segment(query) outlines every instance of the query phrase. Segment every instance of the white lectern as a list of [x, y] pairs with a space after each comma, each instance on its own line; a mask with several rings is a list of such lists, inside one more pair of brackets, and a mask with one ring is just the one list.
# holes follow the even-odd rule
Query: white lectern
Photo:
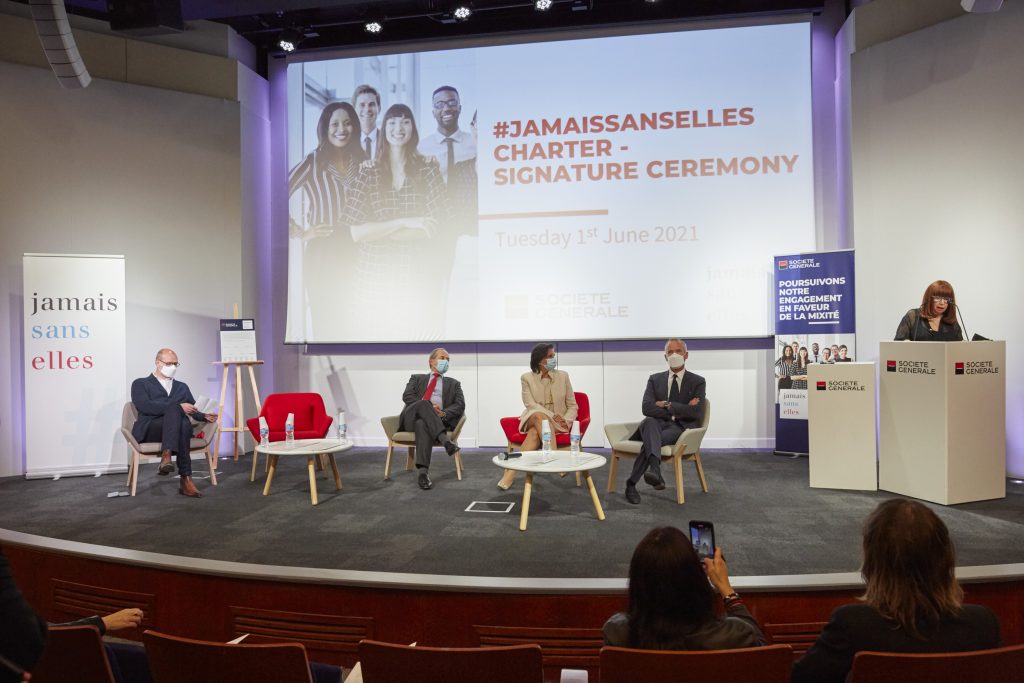
[[809, 487], [861, 490], [878, 490], [876, 438], [875, 387], [875, 363], [809, 364], [808, 369], [808, 407]]
[[1005, 497], [1005, 342], [883, 342], [880, 346], [880, 433], [879, 488], [885, 490], [946, 505]]

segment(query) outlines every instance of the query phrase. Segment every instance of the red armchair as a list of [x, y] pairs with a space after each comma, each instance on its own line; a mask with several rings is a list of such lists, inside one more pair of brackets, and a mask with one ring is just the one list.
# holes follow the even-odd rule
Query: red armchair
[[[519, 416], [501, 418], [500, 423], [507, 439], [507, 451], [511, 452], [520, 447], [525, 440], [525, 434], [519, 432]], [[582, 392], [573, 392], [578, 406], [577, 420], [580, 424], [581, 440], [589, 425], [591, 420], [589, 396]], [[559, 433], [555, 435], [556, 448], [568, 448], [570, 444], [568, 433]]]
[[[289, 413], [294, 414], [295, 439], [318, 439], [326, 436], [334, 419], [326, 413], [323, 397], [316, 393], [285, 393], [268, 395], [262, 406], [259, 416], [247, 420], [246, 424], [256, 443], [259, 444], [259, 417], [266, 417], [269, 429], [269, 442], [285, 441], [285, 422]], [[251, 481], [255, 479], [257, 455], [254, 451]]]

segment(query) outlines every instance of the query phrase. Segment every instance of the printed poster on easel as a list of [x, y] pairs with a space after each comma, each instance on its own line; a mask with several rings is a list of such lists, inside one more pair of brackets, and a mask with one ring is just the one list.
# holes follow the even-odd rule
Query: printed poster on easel
[[127, 471], [126, 451], [119, 435], [123, 405], [126, 399], [125, 257], [114, 255], [23, 254], [24, 404], [27, 479], [70, 475], [88, 475]]
[[774, 278], [775, 360], [774, 365], [776, 443], [775, 454], [804, 455], [808, 453], [807, 395], [807, 366], [814, 363], [830, 364], [852, 362], [855, 357], [854, 254], [850, 250], [776, 256], [774, 262]]
[[257, 360], [255, 327], [253, 319], [220, 319], [220, 335], [221, 363], [253, 362]]

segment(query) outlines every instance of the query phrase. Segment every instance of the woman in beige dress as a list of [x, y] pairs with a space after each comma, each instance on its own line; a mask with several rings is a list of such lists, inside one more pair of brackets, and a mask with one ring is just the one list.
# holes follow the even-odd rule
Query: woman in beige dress
[[[559, 433], [568, 433], [577, 416], [577, 405], [567, 372], [556, 370], [556, 356], [553, 343], [539, 343], [532, 349], [530, 361], [531, 371], [523, 374], [521, 378], [522, 396], [524, 410], [520, 417], [519, 432], [527, 435], [521, 447], [522, 452], [540, 450], [542, 439], [542, 420], [548, 420], [552, 431], [552, 439]], [[499, 489], [509, 490], [516, 476], [515, 470], [507, 470], [498, 484]]]

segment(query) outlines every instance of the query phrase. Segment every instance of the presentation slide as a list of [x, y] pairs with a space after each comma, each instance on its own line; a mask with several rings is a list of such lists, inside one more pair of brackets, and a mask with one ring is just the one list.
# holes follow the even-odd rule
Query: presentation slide
[[287, 341], [297, 343], [629, 339], [637, 338], [766, 336], [772, 333], [772, 256], [815, 249], [809, 24], [795, 23], [418, 52], [294, 63], [288, 66], [289, 269]]

